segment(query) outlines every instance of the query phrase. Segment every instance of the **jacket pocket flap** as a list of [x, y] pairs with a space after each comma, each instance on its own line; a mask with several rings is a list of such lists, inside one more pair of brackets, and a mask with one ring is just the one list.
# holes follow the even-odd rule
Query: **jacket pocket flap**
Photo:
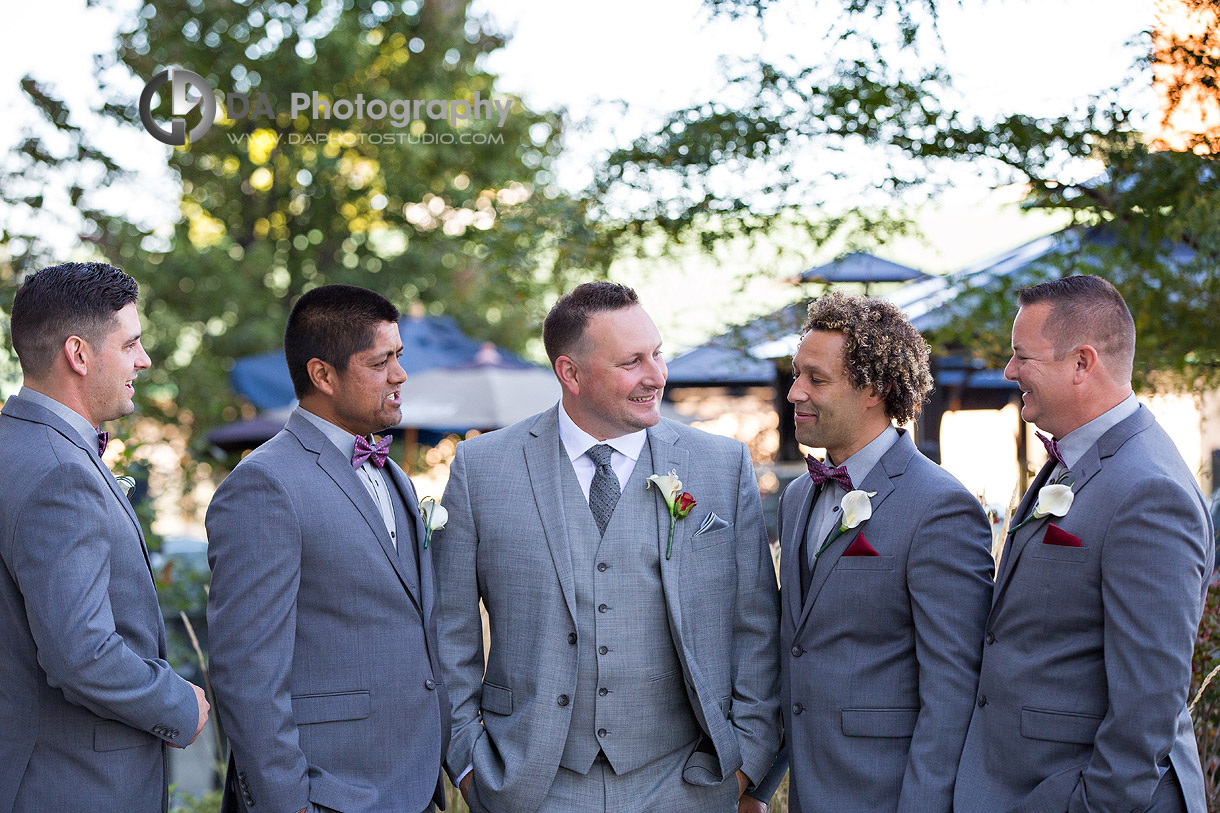
[[94, 750], [99, 752], [120, 750], [144, 746], [160, 742], [158, 738], [152, 734], [116, 721], [104, 721], [96, 724], [94, 728]]
[[918, 709], [841, 709], [841, 725], [843, 733], [848, 736], [867, 737], [883, 737], [906, 738], [913, 735], [919, 713]]
[[1021, 713], [1020, 732], [1022, 736], [1033, 739], [1091, 745], [1094, 741], [1096, 733], [1104, 717], [1089, 714], [1022, 708]]
[[506, 716], [511, 714], [513, 706], [512, 699], [512, 689], [484, 682], [482, 688], [480, 704], [482, 711]]
[[370, 714], [370, 697], [367, 691], [294, 696], [291, 700], [295, 722], [299, 725], [327, 722], [366, 719]]
[[891, 555], [883, 555], [881, 556], [841, 556], [835, 564], [835, 570], [878, 570], [887, 571], [893, 569], [895, 556]]

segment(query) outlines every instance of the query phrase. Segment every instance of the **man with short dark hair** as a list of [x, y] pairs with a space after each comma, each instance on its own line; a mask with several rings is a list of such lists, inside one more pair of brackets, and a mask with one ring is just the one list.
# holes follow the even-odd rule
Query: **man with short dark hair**
[[[741, 789], [767, 772], [778, 746], [776, 585], [751, 458], [743, 444], [659, 418], [666, 373], [658, 331], [631, 289], [601, 281], [579, 286], [556, 302], [544, 325], [544, 341], [563, 392], [557, 407], [507, 428], [459, 443], [445, 494], [449, 523], [435, 540], [444, 675], [454, 701], [454, 734], [445, 766], [476, 813], [587, 813], [591, 811], [736, 811]], [[486, 608], [491, 638], [485, 666], [480, 599]]]
[[212, 577], [208, 606], [211, 678], [231, 748], [223, 810], [340, 811], [347, 813], [419, 812], [444, 804], [441, 763], [449, 731], [449, 703], [439, 672], [434, 606], [436, 598], [425, 524], [412, 483], [388, 455], [389, 438], [372, 437], [401, 420], [402, 347], [394, 305], [374, 292], [352, 286], [328, 284], [303, 294], [292, 309], [285, 333], [285, 354], [299, 402], [284, 430], [244, 459], [219, 487], [206, 516]]
[[194, 741], [207, 719], [209, 707], [202, 690], [177, 676], [167, 663], [164, 626], [141, 529], [134, 510], [101, 457], [107, 438], [100, 425], [133, 412], [134, 381], [151, 363], [141, 344], [137, 282], [117, 268], [101, 263], [69, 263], [44, 269], [29, 277], [16, 293], [11, 314], [12, 342], [22, 367], [24, 387], [4, 403], [0, 426], [0, 686], [0, 810], [37, 813], [54, 810], [164, 811], [168, 805], [166, 744], [181, 748]]
[[1136, 327], [1119, 292], [1096, 276], [1072, 276], [1023, 289], [1012, 332], [1013, 355], [1004, 372], [1022, 390], [1022, 417], [1047, 433], [1048, 460], [1012, 516], [987, 625], [979, 689], [956, 785], [955, 810], [964, 813], [1004, 810], [1107, 811], [1206, 811], [1203, 777], [1187, 704], [1194, 641], [1214, 560], [1212, 528], [1198, 486], [1169, 437], [1131, 391]]
[[[809, 457], [809, 474], [792, 482], [782, 496], [779, 511], [781, 554], [781, 694], [790, 776], [788, 809], [794, 813], [950, 812], [955, 774], [972, 709], [982, 646], [983, 624], [990, 604], [992, 567], [990, 526], [977, 499], [951, 475], [918, 452], [908, 431], [894, 427], [915, 418], [932, 386], [926, 341], [894, 305], [884, 300], [833, 293], [811, 303], [793, 364], [794, 379], [787, 398], [794, 404], [796, 437], [804, 446], [826, 449], [826, 463]], [[757, 795], [768, 799], [782, 775], [782, 761]]]

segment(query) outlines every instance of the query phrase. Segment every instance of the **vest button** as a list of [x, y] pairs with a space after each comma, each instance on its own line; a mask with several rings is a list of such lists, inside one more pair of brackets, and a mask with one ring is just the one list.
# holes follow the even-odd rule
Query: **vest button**
[[607, 612], [609, 608], [606, 604], [601, 604], [598, 608], [599, 613], [603, 613]]
[[606, 696], [608, 693], [608, 689], [601, 687], [603, 688], [599, 688], [598, 692], [599, 696]]
[[599, 654], [604, 655], [608, 654], [608, 647], [604, 646], [600, 646], [598, 650]]
[[605, 561], [597, 564], [597, 570], [600, 572], [605, 572], [608, 567]]
[[598, 730], [597, 734], [599, 738], [605, 738], [608, 733], [606, 729], [602, 728]]
[[566, 707], [569, 703], [569, 698], [566, 694], [558, 696], [557, 702], [560, 707]]
[[802, 656], [804, 652], [803, 648], [799, 645], [793, 645], [791, 652], [793, 656], [798, 658]]
[[801, 703], [793, 703], [792, 710], [794, 715], [799, 715], [803, 712], [804, 708]]
[[567, 639], [569, 644], [574, 645], [577, 643], [578, 639], [577, 633], [573, 632], [569, 632]]

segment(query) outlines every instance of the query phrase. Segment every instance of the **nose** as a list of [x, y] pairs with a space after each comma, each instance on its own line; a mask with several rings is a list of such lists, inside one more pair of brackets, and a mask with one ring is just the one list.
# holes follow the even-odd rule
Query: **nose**
[[649, 362], [644, 381], [647, 385], [659, 389], [664, 387], [667, 380], [668, 370], [664, 358], [657, 357]]
[[142, 343], [137, 343], [139, 351], [138, 355], [135, 361], [135, 368], [139, 370], [151, 368], [151, 359], [143, 348]]
[[794, 379], [787, 393], [787, 400], [791, 403], [796, 404], [806, 400], [806, 396], [799, 387], [799, 379]]
[[1009, 360], [1004, 369], [1004, 378], [1011, 381], [1018, 381], [1017, 362], [1015, 355], [1009, 358]]
[[396, 384], [400, 384], [406, 381], [408, 377], [398, 358], [397, 357], [392, 360], [389, 379], [390, 383]]

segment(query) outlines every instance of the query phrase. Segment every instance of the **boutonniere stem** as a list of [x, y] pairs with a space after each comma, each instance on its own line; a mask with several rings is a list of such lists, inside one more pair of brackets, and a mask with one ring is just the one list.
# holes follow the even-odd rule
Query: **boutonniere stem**
[[676, 521], [687, 516], [693, 507], [697, 504], [695, 498], [688, 492], [683, 491], [682, 482], [676, 477], [676, 471], [672, 470], [668, 475], [651, 475], [645, 484], [646, 488], [655, 484], [666, 502], [670, 517], [668, 537], [665, 559], [669, 560], [671, 556]]
[[423, 544], [423, 549], [427, 550], [433, 531], [443, 529], [447, 521], [447, 511], [438, 501], [431, 497], [427, 497], [420, 501], [419, 505], [425, 524], [425, 538]]
[[862, 490], [854, 490], [847, 493], [841, 501], [842, 517], [841, 523], [831, 531], [824, 543], [815, 554], [816, 559], [847, 530], [856, 528], [871, 517], [871, 504], [869, 499], [878, 492], [866, 492]]

